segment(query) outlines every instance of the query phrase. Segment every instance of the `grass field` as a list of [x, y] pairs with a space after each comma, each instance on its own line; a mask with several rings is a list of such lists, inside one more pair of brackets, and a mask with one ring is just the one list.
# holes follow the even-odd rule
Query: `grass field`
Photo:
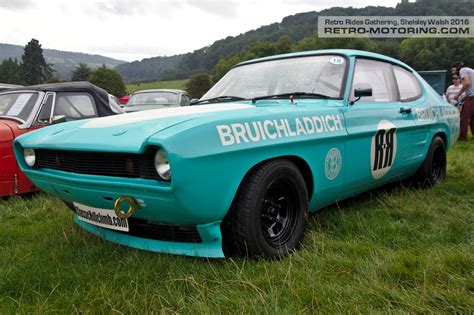
[[219, 260], [198, 259], [139, 251], [106, 242], [80, 229], [73, 223], [71, 212], [57, 199], [41, 194], [28, 198], [11, 198], [0, 202], [0, 314], [19, 313], [133, 313], [155, 312], [172, 313], [321, 313], [360, 312], [473, 313], [474, 307], [474, 144], [473, 139], [468, 143], [457, 144], [449, 154], [448, 178], [443, 185], [427, 190], [415, 190], [396, 185], [373, 191], [329, 207], [312, 216], [302, 248], [289, 257], [278, 261], [254, 261], [236, 257]]
[[126, 85], [127, 94], [128, 93], [133, 93], [137, 91], [149, 89], [184, 89], [185, 85], [186, 84], [188, 80], [177, 80], [173, 81], [160, 81], [145, 83], [130, 84]]

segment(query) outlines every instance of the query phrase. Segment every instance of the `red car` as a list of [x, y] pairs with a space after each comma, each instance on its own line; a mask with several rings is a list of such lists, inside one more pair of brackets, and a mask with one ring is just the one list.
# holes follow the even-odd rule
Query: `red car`
[[127, 104], [129, 99], [130, 99], [131, 95], [126, 95], [118, 99], [119, 104], [124, 105], [126, 105]]
[[20, 170], [14, 157], [12, 144], [14, 139], [23, 134], [55, 123], [90, 118], [108, 116], [123, 113], [123, 110], [119, 108], [115, 102], [110, 102], [108, 92], [88, 82], [74, 82], [70, 83], [49, 84], [11, 89], [0, 93], [0, 197], [30, 192], [38, 190]]

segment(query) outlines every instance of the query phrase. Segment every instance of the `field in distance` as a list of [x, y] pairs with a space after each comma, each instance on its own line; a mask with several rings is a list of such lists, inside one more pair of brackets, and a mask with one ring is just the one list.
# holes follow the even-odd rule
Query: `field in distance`
[[126, 85], [127, 94], [128, 93], [133, 93], [137, 91], [145, 90], [150, 89], [180, 89], [184, 90], [185, 86], [188, 81], [188, 79], [184, 79], [186, 80], [163, 81], [159, 81], [143, 83], [135, 83]]

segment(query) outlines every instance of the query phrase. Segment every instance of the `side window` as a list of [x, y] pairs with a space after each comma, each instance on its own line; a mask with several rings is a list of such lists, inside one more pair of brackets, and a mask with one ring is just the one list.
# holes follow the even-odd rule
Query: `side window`
[[93, 98], [89, 94], [85, 93], [58, 93], [56, 99], [56, 103], [54, 107], [54, 116], [61, 115], [65, 115], [68, 120], [75, 120], [87, 118], [97, 117], [97, 112], [95, 102]]
[[418, 99], [422, 94], [421, 86], [417, 78], [410, 72], [398, 66], [393, 66], [395, 76], [399, 91], [401, 101], [410, 101]]
[[360, 101], [371, 102], [391, 102], [397, 100], [397, 92], [392, 71], [392, 68], [390, 64], [383, 62], [365, 59], [357, 59], [356, 62], [351, 92], [351, 100], [355, 100], [354, 93], [354, 89], [372, 89], [372, 97], [362, 97]]
[[48, 94], [45, 102], [38, 116], [36, 123], [37, 125], [41, 125], [48, 124], [50, 123], [52, 107], [54, 98], [54, 94]]

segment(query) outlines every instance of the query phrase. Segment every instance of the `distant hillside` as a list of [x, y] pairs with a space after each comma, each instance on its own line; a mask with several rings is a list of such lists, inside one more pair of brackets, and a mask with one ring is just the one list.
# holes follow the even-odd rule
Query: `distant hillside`
[[[125, 63], [125, 61], [118, 60], [100, 55], [92, 55], [83, 53], [69, 52], [43, 48], [43, 54], [47, 63], [53, 64], [53, 68], [56, 72], [53, 74], [63, 79], [71, 79], [72, 72], [79, 63], [84, 63], [92, 68], [96, 68], [104, 64], [108, 67], [113, 68], [120, 64]], [[23, 54], [23, 46], [6, 44], [0, 44], [0, 62], [7, 58], [15, 58], [21, 61], [21, 57]]]
[[176, 79], [174, 78], [184, 79], [189, 77], [188, 72], [179, 70], [184, 57], [189, 54], [179, 55], [168, 57], [156, 57], [143, 59], [142, 61], [136, 61], [129, 63], [125, 63], [117, 66], [116, 69], [123, 77], [126, 82], [160, 81], [154, 78], [162, 78], [166, 80]]
[[340, 15], [359, 16], [378, 15], [382, 16], [395, 15], [419, 15], [423, 16], [430, 15], [438, 15], [469, 16], [474, 15], [474, 0], [418, 0], [418, 3], [401, 3], [394, 8], [388, 7], [377, 7], [371, 6], [364, 8], [356, 9], [351, 7], [347, 8], [336, 7], [316, 12], [308, 12], [285, 17], [280, 23], [270, 24], [234, 37], [230, 36], [224, 39], [216, 41], [212, 45], [193, 51], [195, 52], [169, 57], [156, 57], [119, 65], [115, 67], [127, 82], [138, 81], [151, 81], [181, 79], [188, 78], [193, 72], [202, 71], [210, 71], [220, 59], [234, 53], [240, 52], [250, 45], [262, 41], [276, 42], [281, 36], [288, 35], [295, 43], [317, 31], [317, 22], [318, 16], [336, 16]]

